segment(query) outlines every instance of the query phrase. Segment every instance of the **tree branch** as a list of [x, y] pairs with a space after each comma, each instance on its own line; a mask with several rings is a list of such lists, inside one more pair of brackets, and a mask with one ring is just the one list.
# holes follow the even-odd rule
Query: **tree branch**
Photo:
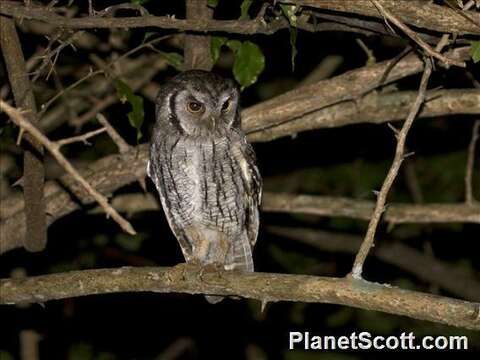
[[475, 156], [475, 151], [476, 143], [479, 137], [480, 120], [476, 120], [472, 129], [472, 137], [468, 149], [467, 159], [467, 163], [465, 177], [465, 197], [466, 203], [470, 205], [474, 203], [475, 201], [473, 194], [473, 189], [472, 182], [474, 166]]
[[[386, 9], [394, 13], [404, 23], [420, 28], [427, 29], [442, 33], [456, 33], [460, 35], [469, 34], [480, 34], [480, 27], [473, 23], [467, 21], [460, 15], [448, 7], [436, 5], [428, 1], [409, 1], [387, 0], [382, 0], [378, 2]], [[369, 0], [282, 0], [279, 2], [296, 4], [302, 6], [307, 6], [321, 10], [329, 10], [344, 13], [349, 13], [378, 18], [382, 18], [374, 4]], [[480, 13], [473, 11], [464, 11], [475, 22], [480, 22]]]
[[239, 296], [267, 302], [287, 301], [340, 304], [363, 309], [379, 311], [471, 329], [480, 329], [479, 303], [474, 303], [397, 288], [390, 285], [383, 285], [350, 278], [331, 278], [301, 275], [225, 272], [221, 271], [209, 272], [195, 266], [183, 264], [172, 268], [157, 268], [153, 267], [86, 270], [32, 277], [22, 280], [0, 279], [1, 304], [15, 304], [29, 302], [43, 302], [51, 300], [98, 294], [126, 292], [148, 292], [165, 293], [176, 292], [192, 294], [208, 294], [224, 296]]
[[[210, 36], [204, 35], [189, 34], [185, 36], [184, 53], [184, 64], [185, 70], [198, 69], [210, 71], [213, 66], [212, 56], [211, 55]], [[211, 20], [213, 15], [213, 10], [207, 6], [207, 0], [185, 0], [187, 21], [194, 19], [207, 22]]]
[[[25, 138], [27, 141], [24, 145], [23, 182], [23, 191], [25, 200], [30, 205], [25, 209], [26, 221], [26, 231], [24, 240], [24, 247], [28, 250], [34, 252], [41, 251], [45, 248], [47, 240], [45, 203], [43, 195], [45, 172], [43, 161], [43, 149], [40, 143], [33, 137], [27, 134]], [[4, 16], [0, 16], [0, 43], [9, 78], [10, 86], [14, 95], [16, 106], [23, 109], [28, 110], [27, 120], [32, 123], [38, 121], [37, 109], [35, 99], [27, 72], [26, 66], [21, 46], [15, 26], [14, 21]]]
[[[324, 128], [330, 128], [353, 124], [368, 123], [379, 124], [392, 121], [403, 120], [417, 94], [415, 91], [402, 91], [400, 92], [385, 93], [373, 92], [366, 95], [356, 102], [344, 102], [326, 107], [313, 112], [267, 128], [261, 131], [255, 131], [249, 133], [249, 140], [255, 142], [265, 142], [306, 131]], [[480, 115], [480, 90], [474, 89], [450, 89], [452, 90], [427, 91], [425, 102], [418, 115], [417, 119], [428, 118], [456, 114]]]
[[[154, 27], [184, 31], [207, 32], [224, 32], [242, 34], [271, 34], [280, 29], [288, 28], [288, 22], [281, 19], [266, 23], [257, 19], [248, 21], [228, 20], [203, 20], [197, 19], [185, 20], [167, 16], [154, 16], [150, 15], [126, 17], [111, 17], [89, 16], [70, 18], [56, 14], [42, 6], [31, 4], [28, 7], [13, 1], [1, 0], [0, 5], [0, 13], [22, 19], [31, 19], [41, 21], [58, 27], [73, 28], [127, 28]], [[381, 4], [388, 10], [393, 11], [400, 20], [407, 24], [442, 33], [473, 34], [480, 35], [480, 29], [475, 23], [469, 22], [450, 8], [442, 6], [435, 5], [425, 1], [404, 1], [382, 0]], [[374, 5], [368, 0], [280, 0], [278, 2], [310, 7], [320, 10], [328, 10], [357, 15], [361, 15], [381, 19], [380, 15]], [[473, 11], [465, 11], [474, 22], [480, 22], [480, 14]], [[313, 26], [309, 26], [312, 30], [316, 30]], [[318, 24], [320, 28], [323, 24]]]
[[[284, 213], [313, 215], [331, 217], [341, 217], [362, 220], [370, 220], [375, 207], [375, 202], [359, 200], [342, 197], [318, 196], [271, 192], [265, 192], [263, 196], [262, 210], [266, 212]], [[462, 203], [454, 204], [437, 203], [421, 204], [412, 204], [390, 203], [387, 207], [383, 216], [383, 220], [390, 224], [416, 223], [420, 224], [457, 222], [464, 223], [480, 223], [480, 205], [468, 206]], [[159, 210], [158, 201], [152, 194], [134, 193], [114, 196], [111, 204], [120, 211], [129, 214], [145, 211]], [[95, 213], [102, 209], [95, 209]]]
[[32, 135], [35, 139], [47, 149], [57, 161], [77, 182], [81, 184], [86, 191], [102, 206], [108, 216], [111, 216], [113, 220], [117, 222], [124, 231], [134, 236], [135, 231], [129, 222], [124, 219], [114, 208], [109, 205], [108, 199], [92, 187], [61, 153], [59, 150], [59, 145], [52, 142], [29, 122], [28, 122], [18, 110], [10, 106], [2, 100], [0, 100], [0, 109], [6, 112], [15, 124]]
[[374, 244], [375, 233], [382, 215], [385, 210], [385, 206], [388, 194], [392, 185], [405, 158], [405, 144], [407, 135], [424, 101], [428, 82], [432, 71], [432, 64], [430, 60], [426, 59], [426, 63], [419, 90], [415, 101], [412, 105], [411, 109], [400, 131], [395, 133], [397, 140], [397, 145], [393, 162], [387, 174], [384, 182], [377, 196], [376, 205], [369, 223], [364, 240], [358, 252], [354, 262], [351, 274], [354, 278], [361, 278], [364, 262], [371, 248]]
[[[248, 134], [268, 129], [289, 122], [318, 110], [337, 104], [349, 101], [357, 101], [370, 91], [381, 86], [405, 77], [419, 73], [424, 69], [423, 61], [414, 54], [410, 54], [399, 60], [395, 59], [349, 71], [335, 77], [295, 89], [251, 107], [242, 112], [242, 126]], [[450, 57], [458, 59], [466, 59], [469, 55], [466, 47], [450, 52]]]
[[461, 67], [466, 67], [465, 62], [452, 59], [443, 55], [438, 51], [437, 51], [420, 38], [418, 34], [417, 34], [407, 26], [394, 15], [383, 7], [380, 1], [376, 0], [369, 0], [374, 4], [385, 19], [390, 21], [403, 31], [403, 32], [420, 46], [428, 55], [438, 59], [448, 65], [455, 65]]
[[[353, 218], [367, 221], [371, 218], [375, 203], [371, 201], [358, 200], [340, 197], [318, 196], [266, 192], [263, 197], [262, 207], [263, 211], [285, 213], [297, 213], [324, 216]], [[110, 155], [98, 160], [90, 165], [88, 170], [84, 172], [85, 179], [100, 192], [108, 194], [145, 176], [145, 172], [148, 155], [147, 145], [140, 145], [121, 155]], [[480, 224], [480, 204], [476, 203], [469, 206], [465, 204], [448, 204], [436, 203], [415, 205], [411, 204], [393, 204], [388, 205], [383, 217], [384, 221], [392, 224], [413, 223], [439, 223], [456, 222], [475, 223]], [[64, 175], [59, 180], [62, 186], [53, 181], [47, 183], [45, 194], [49, 225], [58, 219], [78, 209], [81, 204], [88, 204], [95, 201], [70, 175]], [[0, 254], [22, 246], [22, 239], [25, 227], [25, 219], [23, 211], [24, 205], [20, 198], [5, 199], [2, 203], [2, 216], [0, 226]], [[158, 209], [156, 199], [150, 196], [131, 194], [115, 197], [112, 201], [112, 205], [120, 211], [128, 213], [147, 210]]]

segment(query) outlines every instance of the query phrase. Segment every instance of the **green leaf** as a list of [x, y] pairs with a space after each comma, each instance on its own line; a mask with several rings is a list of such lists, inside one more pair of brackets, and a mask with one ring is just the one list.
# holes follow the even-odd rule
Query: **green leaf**
[[238, 40], [230, 40], [225, 44], [236, 54], [238, 52], [242, 45], [242, 42]]
[[212, 36], [211, 39], [211, 54], [213, 62], [214, 65], [218, 60], [220, 56], [221, 51], [221, 47], [227, 43], [228, 39], [225, 37], [216, 36]]
[[248, 12], [253, 2], [253, 0], [244, 0], [241, 5], [241, 14], [239, 20], [249, 20], [250, 18], [249, 14]]
[[168, 52], [158, 51], [158, 53], [162, 55], [172, 67], [173, 67], [177, 70], [182, 72], [183, 68], [184, 59], [182, 55], [174, 52]]
[[476, 63], [480, 61], [480, 41], [472, 41], [471, 44], [470, 54], [472, 59], [474, 63]]
[[208, 0], [207, 2], [207, 6], [213, 8], [217, 7], [217, 6], [219, 2], [219, 0]]
[[143, 38], [142, 43], [148, 42], [146, 41], [157, 34], [159, 33], [155, 32], [146, 32]]
[[256, 82], [258, 77], [265, 67], [265, 58], [260, 48], [255, 44], [249, 41], [242, 42], [240, 46], [235, 42], [229, 41], [227, 44], [232, 50], [238, 47], [238, 50], [234, 51], [235, 55], [235, 59], [233, 67], [233, 73], [236, 80], [241, 86], [242, 90]]
[[288, 20], [290, 25], [289, 29], [290, 33], [291, 57], [292, 71], [294, 71], [295, 65], [295, 60], [297, 53], [296, 45], [297, 35], [297, 18], [296, 14], [298, 7], [294, 5], [289, 5], [281, 4], [280, 6], [285, 16]]
[[138, 143], [142, 136], [141, 127], [144, 121], [144, 111], [143, 98], [134, 94], [131, 88], [124, 82], [118, 79], [115, 82], [115, 86], [117, 91], [117, 95], [122, 103], [128, 102], [131, 106], [132, 110], [127, 115], [130, 125], [137, 130], [136, 137]]

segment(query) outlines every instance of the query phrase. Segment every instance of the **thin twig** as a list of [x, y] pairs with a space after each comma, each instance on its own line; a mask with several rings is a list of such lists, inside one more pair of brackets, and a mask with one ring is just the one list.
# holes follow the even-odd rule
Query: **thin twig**
[[149, 41], [142, 44], [132, 49], [115, 59], [108, 63], [105, 68], [91, 71], [86, 75], [67, 87], [62, 91], [59, 92], [51, 98], [45, 103], [41, 105], [41, 111], [39, 112], [39, 116], [43, 115], [53, 102], [55, 102], [58, 98], [62, 96], [67, 92], [71, 90], [92, 77], [101, 74], [105, 74], [107, 70], [111, 68], [114, 64], [120, 60], [125, 58], [142, 49], [148, 47], [153, 44], [171, 37], [171, 35], [167, 35]]
[[122, 154], [127, 152], [131, 150], [131, 147], [121, 136], [111, 125], [108, 121], [103, 114], [99, 113], [96, 116], [97, 120], [99, 121], [101, 125], [103, 125], [107, 132], [118, 148], [119, 152]]
[[107, 127], [104, 127], [88, 132], [84, 134], [67, 138], [55, 141], [56, 144], [59, 148], [63, 146], [77, 142], [82, 142], [87, 145], [89, 145], [88, 140], [87, 142], [88, 139], [104, 132], [107, 131]]
[[448, 65], [455, 65], [461, 67], [466, 67], [465, 62], [446, 57], [432, 47], [419, 37], [419, 35], [412, 30], [395, 16], [388, 11], [380, 4], [378, 0], [370, 0], [377, 8], [382, 15], [388, 20], [395, 24], [398, 27], [403, 30], [405, 34], [418, 44], [427, 54], [438, 59]]
[[66, 171], [77, 181], [81, 184], [90, 195], [104, 208], [107, 215], [112, 217], [120, 226], [126, 232], [133, 235], [136, 233], [131, 224], [126, 220], [108, 203], [108, 199], [93, 188], [60, 152], [57, 144], [53, 143], [34, 126], [24, 118], [22, 114], [19, 110], [12, 107], [0, 99], [0, 109], [6, 112], [15, 124], [29, 133], [43, 145]]
[[474, 124], [472, 131], [472, 137], [468, 149], [468, 153], [466, 169], [465, 180], [465, 199], [467, 204], [471, 205], [474, 203], [475, 199], [473, 195], [473, 187], [472, 185], [475, 156], [475, 151], [476, 143], [479, 137], [480, 120], [476, 120]]
[[371, 247], [373, 247], [375, 235], [378, 224], [385, 209], [386, 200], [390, 189], [398, 173], [400, 167], [405, 157], [405, 143], [408, 132], [424, 101], [427, 86], [432, 70], [432, 62], [426, 59], [425, 67], [417, 97], [411, 108], [407, 118], [404, 123], [401, 130], [396, 134], [397, 142], [395, 157], [384, 182], [378, 195], [376, 205], [371, 220], [370, 220], [364, 240], [356, 256], [351, 274], [355, 278], [362, 278], [363, 265]]

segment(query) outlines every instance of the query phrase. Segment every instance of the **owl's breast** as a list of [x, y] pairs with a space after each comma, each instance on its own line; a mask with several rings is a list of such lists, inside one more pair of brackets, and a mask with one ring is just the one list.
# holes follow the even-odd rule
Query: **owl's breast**
[[175, 204], [174, 209], [186, 224], [199, 223], [212, 229], [220, 229], [226, 233], [238, 233], [242, 231], [245, 220], [245, 190], [241, 175], [241, 165], [236, 160], [236, 148], [231, 146], [227, 140], [223, 138], [218, 140], [210, 139], [198, 141], [187, 139], [179, 140], [171, 149], [170, 171], [167, 175], [171, 184], [170, 189], [167, 194]]

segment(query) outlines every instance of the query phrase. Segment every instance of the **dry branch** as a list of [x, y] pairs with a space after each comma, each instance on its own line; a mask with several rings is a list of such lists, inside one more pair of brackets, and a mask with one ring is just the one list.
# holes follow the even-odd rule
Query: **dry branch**
[[[268, 212], [299, 214], [333, 217], [341, 217], [367, 221], [371, 218], [376, 202], [339, 197], [303, 195], [273, 192], [265, 192], [263, 197], [262, 210]], [[453, 204], [438, 203], [420, 204], [412, 204], [390, 203], [384, 212], [383, 220], [390, 224], [418, 223], [422, 224], [455, 222], [480, 224], [480, 205], [476, 204], [469, 206], [463, 203]], [[120, 211], [129, 214], [138, 212], [159, 210], [159, 203], [153, 194], [134, 193], [118, 195], [112, 199], [112, 205]], [[102, 211], [98, 209], [93, 212]]]
[[[357, 101], [370, 91], [381, 86], [405, 77], [419, 73], [424, 69], [424, 63], [414, 54], [410, 54], [399, 60], [395, 59], [382, 62], [374, 65], [352, 70], [327, 80], [320, 81], [314, 84], [295, 89], [251, 107], [242, 112], [242, 126], [248, 134], [261, 131], [293, 121], [300, 117], [325, 108], [348, 101]], [[450, 57], [457, 59], [467, 59], [468, 55], [468, 47], [457, 49], [449, 53]]]
[[472, 183], [475, 161], [475, 151], [476, 143], [480, 135], [479, 134], [480, 124], [480, 120], [476, 120], [474, 124], [472, 131], [472, 137], [468, 148], [467, 161], [466, 171], [465, 178], [465, 199], [467, 204], [473, 204], [475, 201], [473, 194], [473, 188]]
[[[402, 92], [382, 93], [372, 92], [356, 102], [345, 102], [333, 105], [285, 122], [279, 125], [273, 126], [260, 131], [250, 133], [249, 140], [256, 142], [265, 142], [311, 130], [323, 128], [330, 128], [353, 124], [368, 123], [377, 124], [404, 119], [405, 115], [416, 96], [416, 91], [400, 91]], [[476, 115], [480, 114], [480, 90], [476, 89], [452, 89], [454, 90], [427, 91], [426, 100], [416, 119], [423, 119], [455, 114], [461, 114]]]
[[[375, 204], [374, 202], [340, 197], [318, 196], [266, 192], [264, 196], [262, 205], [263, 211], [284, 213], [295, 213], [336, 217], [344, 217], [368, 221], [371, 217]], [[83, 173], [87, 181], [100, 192], [108, 194], [145, 176], [145, 172], [148, 155], [147, 145], [140, 145], [121, 155], [110, 155], [98, 160], [90, 165], [88, 170]], [[444, 204], [440, 203], [424, 204], [397, 204], [393, 203], [388, 206], [382, 220], [391, 224], [414, 223], [437, 223], [460, 222], [480, 224], [480, 204], [475, 203], [470, 206], [463, 204]], [[47, 183], [45, 195], [48, 216], [48, 226], [60, 218], [78, 209], [81, 204], [88, 204], [94, 202], [93, 198], [75, 181], [68, 175], [64, 175], [58, 180], [63, 185], [59, 186], [53, 181]], [[2, 202], [2, 214], [0, 226], [0, 253], [21, 247], [25, 226], [25, 219], [23, 211], [23, 200], [14, 198]], [[111, 201], [115, 208], [125, 213], [157, 209], [157, 204], [155, 198], [141, 194], [118, 196]]]
[[[24, 146], [23, 179], [23, 191], [25, 200], [29, 205], [25, 212], [26, 214], [26, 232], [24, 242], [25, 248], [30, 251], [40, 251], [45, 248], [47, 240], [45, 204], [43, 194], [45, 175], [45, 171], [43, 161], [43, 149], [40, 143], [33, 137], [27, 134]], [[25, 60], [14, 22], [13, 20], [0, 15], [0, 42], [10, 84], [14, 97], [16, 106], [29, 111], [27, 118], [29, 122], [38, 122], [36, 103], [28, 75]]]
[[[184, 67], [186, 70], [195, 69], [199, 69], [209, 71], [213, 68], [213, 63], [211, 53], [210, 36], [206, 35], [189, 34], [185, 36], [184, 51]], [[187, 21], [194, 19], [209, 22], [213, 16], [213, 8], [208, 7], [207, 0], [185, 0]]]
[[392, 185], [405, 158], [405, 144], [407, 135], [424, 101], [428, 82], [432, 72], [432, 63], [427, 58], [417, 97], [416, 98], [400, 131], [395, 133], [397, 140], [395, 155], [391, 166], [387, 174], [384, 182], [377, 196], [376, 205], [369, 223], [365, 237], [355, 259], [352, 270], [351, 275], [356, 278], [361, 278], [364, 262], [371, 248], [374, 244], [375, 233], [383, 213], [384, 213], [388, 194]]
[[60, 147], [71, 144], [77, 142], [81, 142], [87, 145], [89, 144], [88, 139], [104, 132], [107, 131], [107, 127], [103, 127], [86, 133], [81, 135], [71, 137], [59, 140], [58, 139], [55, 143]]
[[374, 0], [370, 0], [378, 9], [381, 14], [388, 20], [390, 21], [398, 27], [409, 37], [414, 41], [429, 55], [443, 62], [448, 65], [455, 65], [461, 67], [466, 67], [465, 62], [452, 59], [443, 55], [438, 51], [434, 49], [419, 37], [419, 35], [412, 30], [394, 15], [383, 7], [380, 1]]
[[117, 222], [124, 231], [130, 234], [135, 234], [135, 231], [129, 222], [124, 219], [108, 202], [108, 199], [93, 188], [90, 184], [71, 164], [60, 152], [58, 144], [53, 143], [34, 126], [24, 118], [22, 114], [16, 109], [10, 106], [0, 99], [0, 108], [7, 113], [12, 120], [18, 126], [29, 133], [51, 153], [52, 155], [65, 170], [68, 173], [78, 182], [82, 185], [85, 189], [102, 207], [108, 216], [111, 216], [113, 220]]
[[[154, 27], [184, 31], [209, 32], [223, 32], [243, 34], [253, 34], [257, 33], [270, 34], [280, 29], [288, 27], [288, 22], [280, 20], [266, 23], [257, 19], [248, 21], [226, 20], [185, 20], [167, 16], [154, 16], [150, 15], [113, 18], [109, 17], [89, 16], [70, 18], [56, 14], [42, 6], [31, 4], [27, 7], [18, 2], [2, 0], [0, 4], [0, 13], [22, 19], [31, 19], [41, 21], [58, 27], [73, 28], [123, 28]], [[443, 33], [472, 34], [480, 34], [480, 28], [473, 23], [467, 21], [461, 16], [448, 7], [435, 5], [425, 1], [405, 1], [383, 0], [380, 2], [387, 10], [394, 11], [397, 17], [405, 23], [418, 27]], [[310, 7], [320, 10], [331, 10], [349, 14], [369, 16], [374, 18], [382, 19], [374, 5], [368, 0], [282, 0], [278, 2]], [[465, 11], [474, 22], [480, 22], [480, 14], [473, 11]]]
[[[283, 193], [266, 193], [264, 199], [262, 206], [264, 211], [275, 212], [308, 214], [313, 215], [337, 217], [343, 217], [362, 220], [370, 220], [376, 203], [370, 201], [357, 200], [339, 197], [319, 196], [302, 195]], [[437, 223], [460, 222], [473, 223], [480, 224], [480, 205], [476, 204], [469, 206], [462, 204], [444, 204], [440, 203], [422, 204], [408, 204], [392, 203], [387, 206], [384, 213], [383, 220], [388, 223], [394, 224], [411, 223]]]
[[[382, 0], [378, 2], [386, 9], [394, 13], [402, 21], [407, 24], [420, 28], [436, 31], [442, 33], [456, 33], [460, 35], [467, 34], [480, 34], [480, 28], [474, 23], [466, 21], [463, 17], [449, 7], [436, 5], [429, 1], [420, 0], [414, 1]], [[339, 12], [373, 17], [382, 18], [374, 4], [369, 0], [282, 0], [283, 3], [293, 3], [303, 6], [309, 6], [321, 10], [330, 10]], [[474, 22], [480, 23], [480, 13], [473, 11], [464, 11]]]
[[146, 292], [167, 293], [176, 292], [192, 294], [208, 294], [226, 296], [239, 296], [267, 302], [288, 301], [340, 304], [363, 309], [379, 311], [471, 329], [480, 329], [479, 304], [397, 288], [390, 285], [385, 285], [349, 278], [330, 278], [313, 276], [259, 273], [244, 274], [232, 272], [209, 272], [195, 266], [183, 264], [172, 268], [159, 268], [153, 267], [86, 270], [32, 277], [21, 280], [1, 279], [0, 284], [0, 303], [7, 304], [38, 302], [97, 294], [128, 292]]

